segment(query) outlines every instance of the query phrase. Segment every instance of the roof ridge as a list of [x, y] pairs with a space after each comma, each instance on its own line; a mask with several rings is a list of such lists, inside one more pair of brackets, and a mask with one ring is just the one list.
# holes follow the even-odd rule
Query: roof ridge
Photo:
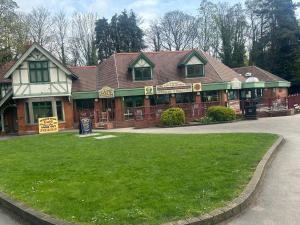
[[114, 53], [117, 55], [130, 55], [144, 53], [158, 54], [163, 53], [180, 53], [189, 52], [194, 50], [198, 50], [196, 49], [190, 49], [188, 50], [184, 50], [168, 51], [148, 51], [132, 52], [126, 52]]
[[117, 66], [117, 60], [116, 53], [113, 54], [113, 55], [115, 70], [117, 82], [117, 87], [119, 88], [120, 87], [119, 82], [119, 78]]
[[97, 68], [97, 65], [93, 66], [67, 66], [72, 69], [77, 68]]
[[281, 79], [285, 80], [285, 79], [279, 76], [268, 71], [261, 68], [255, 66], [255, 68], [256, 68], [264, 73], [268, 75], [274, 76]]

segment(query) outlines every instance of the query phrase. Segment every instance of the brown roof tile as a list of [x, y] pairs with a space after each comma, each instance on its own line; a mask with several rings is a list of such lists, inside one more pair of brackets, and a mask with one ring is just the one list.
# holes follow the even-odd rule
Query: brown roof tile
[[252, 75], [252, 76], [256, 77], [261, 81], [266, 81], [264, 82], [271, 81], [287, 81], [267, 71], [255, 66], [248, 66], [244, 67], [241, 67], [232, 69], [234, 70], [238, 73], [243, 75], [244, 77], [246, 73], [251, 73]]
[[78, 76], [78, 79], [73, 80], [72, 85], [72, 92], [78, 92], [95, 91], [96, 89], [96, 83], [97, 71], [97, 67], [95, 66], [83, 66], [81, 67], [70, 67], [68, 68], [72, 71], [71, 72]]
[[16, 62], [17, 61], [11, 61], [4, 64], [5, 65], [0, 66], [0, 83], [11, 83], [11, 80], [9, 79], [5, 79], [4, 76], [9, 70]]
[[173, 51], [151, 52], [144, 52], [144, 55], [150, 59], [155, 64], [153, 76], [153, 80], [149, 81], [133, 81], [131, 74], [128, 70], [129, 64], [138, 57], [140, 53], [116, 53], [98, 66], [99, 70], [98, 71], [97, 88], [99, 89], [104, 86], [109, 86], [113, 88], [141, 88], [148, 85], [156, 85], [165, 83], [169, 81], [181, 81], [187, 83], [193, 83], [197, 82], [208, 83], [213, 83], [230, 81], [237, 78], [243, 82], [244, 78], [234, 71], [219, 61], [208, 54], [201, 51], [198, 52], [208, 61], [205, 67], [205, 77], [195, 78], [186, 78], [181, 75], [181, 71], [177, 66], [182, 60], [190, 54], [194, 50], [186, 50], [184, 51]]

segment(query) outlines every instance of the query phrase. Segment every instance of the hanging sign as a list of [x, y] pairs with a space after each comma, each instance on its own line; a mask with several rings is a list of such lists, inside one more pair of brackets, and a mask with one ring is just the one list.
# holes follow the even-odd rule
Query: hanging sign
[[230, 82], [231, 84], [231, 89], [241, 89], [242, 85], [242, 82], [240, 81], [236, 78], [235, 78]]
[[45, 133], [49, 133], [58, 132], [58, 121], [57, 117], [47, 117], [43, 118], [39, 118], [38, 120], [39, 132], [41, 134]]
[[107, 86], [105, 86], [100, 90], [99, 91], [99, 98], [114, 98], [114, 89], [111, 88]]
[[193, 92], [198, 92], [202, 91], [202, 87], [201, 83], [193, 83]]
[[192, 84], [188, 83], [185, 83], [177, 81], [172, 81], [167, 83], [166, 83], [162, 85], [157, 85], [156, 88], [156, 94], [168, 94], [181, 93], [192, 92]]
[[153, 95], [154, 93], [154, 87], [152, 86], [145, 86], [144, 91], [145, 89], [145, 93], [146, 97], [148, 95]]

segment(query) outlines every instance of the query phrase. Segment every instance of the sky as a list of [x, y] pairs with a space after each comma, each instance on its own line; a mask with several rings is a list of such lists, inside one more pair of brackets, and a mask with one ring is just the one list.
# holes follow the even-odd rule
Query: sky
[[[130, 10], [130, 9], [134, 10], [142, 20], [142, 27], [146, 27], [149, 25], [150, 21], [161, 16], [166, 12], [172, 10], [182, 10], [192, 15], [196, 14], [196, 10], [199, 6], [199, 0], [15, 0], [19, 6], [19, 10], [25, 12], [29, 12], [33, 7], [44, 6], [48, 8], [52, 12], [62, 9], [70, 16], [75, 12], [96, 12], [99, 17], [104, 17], [110, 19], [113, 14], [119, 13], [124, 9]], [[215, 3], [224, 1], [229, 2], [232, 4], [245, 1], [243, 0], [211, 0]], [[300, 10], [297, 11], [297, 15], [300, 15]]]
[[[142, 26], [146, 28], [150, 21], [161, 16], [166, 12], [172, 10], [182, 10], [193, 15], [196, 13], [196, 9], [199, 7], [199, 0], [15, 0], [19, 6], [19, 11], [28, 12], [32, 9], [32, 7], [44, 6], [50, 9], [50, 11], [54, 12], [62, 8], [67, 14], [67, 15], [71, 15], [75, 12], [88, 12], [92, 11], [97, 13], [99, 17], [104, 17], [110, 19], [112, 15], [116, 13], [120, 13], [124, 9], [130, 10], [131, 9], [136, 12], [143, 22]], [[242, 0], [230, 0], [232, 4]], [[220, 2], [216, 0], [212, 1]]]

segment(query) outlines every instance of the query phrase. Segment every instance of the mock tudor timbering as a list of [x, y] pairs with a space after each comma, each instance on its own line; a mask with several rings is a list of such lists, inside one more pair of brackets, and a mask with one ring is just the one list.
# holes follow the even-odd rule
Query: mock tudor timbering
[[202, 117], [204, 112], [200, 112], [201, 104], [205, 104], [205, 107], [216, 104], [232, 107], [238, 112], [240, 107], [239, 103], [240, 99], [252, 98], [264, 96], [273, 97], [286, 97], [290, 83], [272, 74], [257, 67], [246, 67], [231, 69], [205, 52], [198, 50], [132, 53], [116, 53], [97, 66], [69, 67], [64, 66], [52, 55], [39, 45], [35, 43], [28, 47], [25, 53], [15, 62], [10, 62], [0, 67], [0, 112], [1, 122], [0, 131], [25, 133], [30, 132], [37, 132], [37, 121], [39, 117], [58, 116], [60, 129], [70, 129], [78, 126], [79, 117], [92, 117], [95, 127], [120, 127], [137, 125], [142, 126], [149, 126], [155, 124], [155, 120], [165, 108], [177, 105], [186, 109], [190, 117]]

